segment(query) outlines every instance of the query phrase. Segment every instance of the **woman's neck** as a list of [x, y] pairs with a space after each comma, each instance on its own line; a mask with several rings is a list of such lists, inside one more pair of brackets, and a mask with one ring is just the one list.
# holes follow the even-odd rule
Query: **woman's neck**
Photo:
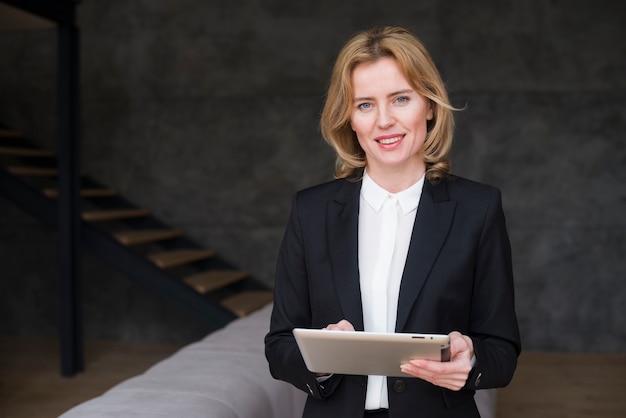
[[378, 185], [391, 193], [398, 193], [410, 187], [419, 181], [425, 173], [426, 165], [423, 163], [417, 166], [401, 167], [376, 167], [366, 166], [366, 170], [369, 177]]

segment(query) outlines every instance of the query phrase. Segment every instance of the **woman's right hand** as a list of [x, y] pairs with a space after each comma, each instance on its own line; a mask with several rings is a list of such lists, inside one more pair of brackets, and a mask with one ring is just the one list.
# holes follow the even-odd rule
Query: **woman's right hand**
[[342, 319], [342, 320], [335, 324], [330, 324], [323, 328], [325, 330], [329, 330], [348, 331], [355, 331], [355, 330], [352, 324], [348, 321], [344, 319]]

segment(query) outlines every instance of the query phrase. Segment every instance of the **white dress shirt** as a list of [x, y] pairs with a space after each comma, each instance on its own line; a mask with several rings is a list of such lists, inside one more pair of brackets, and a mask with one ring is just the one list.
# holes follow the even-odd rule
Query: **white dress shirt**
[[[396, 194], [390, 193], [375, 183], [365, 172], [360, 195], [360, 202], [358, 238], [358, 255], [361, 293], [363, 308], [364, 330], [376, 332], [394, 332], [396, 319], [399, 290], [424, 181], [424, 177], [410, 187]], [[368, 376], [365, 410], [384, 408], [388, 408], [387, 378], [383, 376]]]

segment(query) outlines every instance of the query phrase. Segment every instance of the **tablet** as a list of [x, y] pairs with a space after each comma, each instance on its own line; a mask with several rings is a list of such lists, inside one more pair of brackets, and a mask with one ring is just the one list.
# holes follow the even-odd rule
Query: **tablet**
[[450, 341], [448, 335], [432, 334], [356, 332], [331, 330], [295, 328], [293, 333], [306, 365], [310, 371], [318, 373], [330, 373], [360, 375], [375, 375], [401, 377], [408, 376], [400, 371], [400, 365], [412, 359], [418, 358], [441, 361], [450, 361]]

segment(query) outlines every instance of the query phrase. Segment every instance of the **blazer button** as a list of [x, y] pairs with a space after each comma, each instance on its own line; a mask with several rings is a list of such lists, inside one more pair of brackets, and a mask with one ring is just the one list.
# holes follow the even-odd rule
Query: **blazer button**
[[393, 391], [397, 393], [401, 393], [405, 391], [406, 389], [406, 382], [403, 380], [396, 380], [393, 385]]

